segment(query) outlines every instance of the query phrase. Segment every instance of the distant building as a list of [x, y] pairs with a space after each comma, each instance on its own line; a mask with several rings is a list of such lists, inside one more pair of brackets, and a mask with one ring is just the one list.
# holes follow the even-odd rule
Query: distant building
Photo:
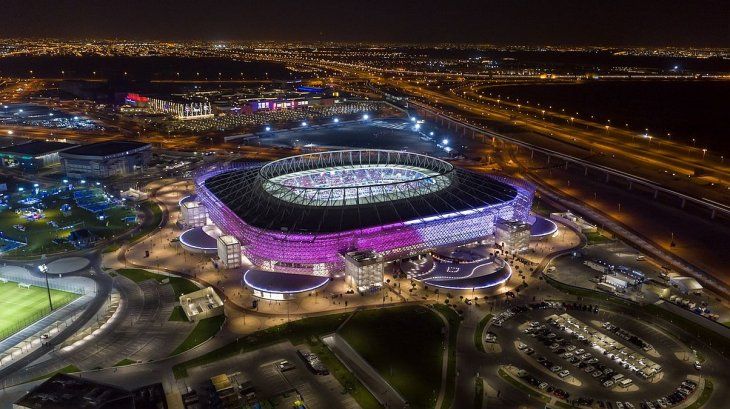
[[359, 291], [364, 292], [382, 286], [384, 275], [384, 261], [382, 256], [372, 251], [355, 251], [344, 254], [345, 264], [345, 282]]
[[149, 195], [145, 192], [135, 189], [131, 188], [126, 191], [121, 191], [120, 195], [122, 199], [129, 200], [135, 202], [143, 201], [148, 199]]
[[520, 221], [512, 221], [500, 219], [496, 224], [495, 234], [496, 238], [496, 243], [505, 249], [514, 253], [519, 253], [529, 249], [530, 235], [530, 224]]
[[596, 226], [589, 223], [584, 219], [579, 216], [575, 215], [568, 211], [563, 213], [550, 213], [550, 219], [552, 219], [580, 230], [584, 233], [594, 233], [598, 231]]
[[69, 178], [106, 178], [114, 176], [124, 176], [136, 173], [146, 168], [151, 158], [151, 144], [132, 141], [108, 141], [78, 146], [60, 153], [60, 159], [66, 174]]
[[153, 111], [171, 115], [176, 119], [184, 120], [193, 119], [209, 118], [214, 116], [210, 101], [191, 101], [182, 99], [178, 100], [151, 98], [146, 98], [146, 107]]
[[59, 153], [75, 147], [79, 145], [60, 142], [38, 141], [32, 141], [26, 143], [0, 148], [0, 166], [7, 168], [18, 168], [24, 171], [35, 171], [60, 163]]
[[87, 229], [83, 228], [83, 229], [74, 230], [69, 234], [68, 241], [72, 244], [77, 248], [86, 248], [92, 246], [96, 242], [97, 238], [94, 234]]

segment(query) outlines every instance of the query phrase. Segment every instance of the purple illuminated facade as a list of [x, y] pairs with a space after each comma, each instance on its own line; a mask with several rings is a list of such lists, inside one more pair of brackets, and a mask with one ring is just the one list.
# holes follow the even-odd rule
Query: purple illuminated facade
[[206, 206], [210, 219], [223, 231], [240, 239], [245, 256], [255, 265], [275, 271], [336, 277], [344, 270], [343, 252], [357, 250], [372, 250], [391, 260], [412, 256], [439, 246], [465, 244], [492, 235], [497, 218], [512, 220], [527, 220], [535, 188], [524, 182], [457, 169], [447, 162], [417, 154], [386, 151], [360, 150], [328, 152], [304, 155], [273, 162], [264, 166], [245, 164], [207, 169], [196, 177], [197, 198]]

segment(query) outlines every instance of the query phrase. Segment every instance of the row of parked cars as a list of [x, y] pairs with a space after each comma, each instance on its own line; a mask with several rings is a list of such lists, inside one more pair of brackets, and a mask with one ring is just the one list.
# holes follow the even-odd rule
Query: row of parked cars
[[[545, 367], [552, 372], [557, 374], [560, 378], [564, 378], [571, 374], [569, 371], [564, 369], [560, 366], [555, 364], [542, 355], [539, 355], [534, 357], [538, 363]], [[528, 355], [534, 355], [534, 349], [528, 347], [527, 345], [520, 343], [517, 348], [522, 351]]]
[[664, 397], [651, 401], [642, 402], [640, 405], [642, 409], [664, 409], [678, 404], [686, 400], [689, 396], [693, 394], [698, 386], [697, 383], [689, 379], [685, 379], [672, 393]]
[[568, 400], [570, 396], [569, 393], [559, 388], [553, 386], [546, 382], [544, 382], [531, 375], [531, 374], [524, 370], [519, 370], [517, 374], [520, 378], [524, 379], [527, 383], [540, 390], [549, 394], [551, 394], [561, 399]]
[[[688, 397], [694, 393], [697, 387], [697, 383], [687, 378], [678, 386], [672, 394], [662, 398], [650, 401], [645, 401], [638, 404], [640, 409], [662, 409], [671, 407], [685, 401]], [[615, 405], [609, 401], [595, 400], [589, 397], [579, 397], [569, 401], [573, 406], [580, 407], [596, 407], [610, 409], [635, 409], [637, 406], [627, 401], [616, 401]]]
[[544, 302], [539, 302], [522, 305], [514, 306], [497, 315], [492, 319], [491, 324], [497, 327], [501, 327], [505, 321], [520, 313], [531, 310], [552, 309], [557, 309], [564, 308], [561, 302], [546, 301]]
[[649, 351], [653, 349], [651, 345], [639, 337], [630, 332], [623, 329], [607, 321], [602, 324], [603, 328], [617, 335], [623, 339], [641, 348], [645, 351]]
[[619, 342], [596, 331], [591, 330], [583, 323], [579, 321], [574, 321], [574, 318], [570, 317], [565, 320], [565, 325], [562, 323], [553, 323], [560, 329], [572, 334], [576, 334], [580, 341], [601, 353], [608, 359], [625, 369], [644, 379], [648, 379], [652, 376], [662, 371], [662, 367], [649, 359], [635, 352]]
[[[563, 338], [551, 329], [556, 327], [557, 323], [553, 320], [548, 319], [548, 326], [537, 321], [531, 322], [525, 332], [539, 340], [558, 356], [577, 368], [581, 369], [588, 373], [602, 385], [607, 388], [613, 387], [616, 384], [625, 387], [631, 384], [633, 381], [622, 374], [616, 372], [612, 369], [607, 367], [589, 352], [580, 346], [589, 347], [590, 343], [585, 340], [572, 339], [573, 333], [570, 340]], [[560, 374], [565, 373], [566, 377], [570, 372], [556, 365], [560, 370]], [[575, 341], [578, 345], [574, 345], [571, 341]]]
[[[580, 397], [575, 399], [570, 402], [573, 406], [580, 407], [593, 407], [598, 406], [599, 408], [614, 409], [614, 405], [609, 401], [595, 400], [589, 397]], [[616, 409], [634, 409], [637, 407], [631, 403], [627, 401], [623, 402], [619, 401], [616, 401]]]

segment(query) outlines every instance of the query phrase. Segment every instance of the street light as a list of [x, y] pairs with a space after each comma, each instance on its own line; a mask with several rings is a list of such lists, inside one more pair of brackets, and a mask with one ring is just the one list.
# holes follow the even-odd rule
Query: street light
[[48, 268], [46, 264], [41, 264], [38, 266], [38, 270], [44, 275], [47, 289], [48, 300], [49, 304], [50, 310], [53, 311], [53, 306], [51, 297], [49, 284], [48, 277]]

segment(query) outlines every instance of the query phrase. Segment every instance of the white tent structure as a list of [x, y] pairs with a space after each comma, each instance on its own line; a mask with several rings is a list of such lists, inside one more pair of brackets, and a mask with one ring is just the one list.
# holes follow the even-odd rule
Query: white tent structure
[[680, 292], [685, 293], [700, 293], [703, 288], [701, 284], [694, 278], [685, 276], [677, 276], [671, 278], [670, 281], [671, 285], [676, 285]]

